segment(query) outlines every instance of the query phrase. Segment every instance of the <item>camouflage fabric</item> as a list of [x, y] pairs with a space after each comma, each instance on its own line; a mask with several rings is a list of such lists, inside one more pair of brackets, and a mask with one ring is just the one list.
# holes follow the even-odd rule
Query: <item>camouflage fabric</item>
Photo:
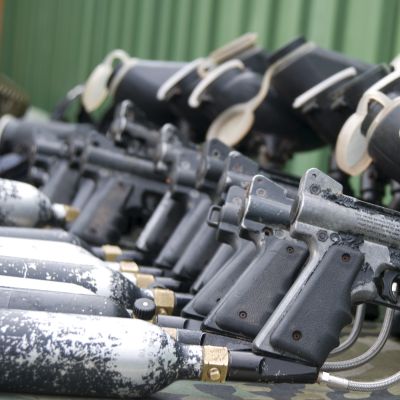
[[[179, 381], [149, 398], [155, 400], [256, 400], [333, 400], [360, 399], [391, 400], [400, 398], [400, 384], [383, 391], [370, 393], [333, 391], [324, 385], [313, 384], [315, 385], [288, 384], [272, 385], [245, 383], [208, 384], [200, 382]], [[357, 369], [336, 374], [357, 380], [376, 380], [392, 374], [400, 370], [400, 340], [390, 339], [381, 353], [371, 362]], [[355, 347], [341, 356], [342, 359], [353, 357], [367, 350], [373, 342], [378, 332], [377, 325], [370, 324], [365, 328]], [[10, 394], [0, 394], [0, 400], [70, 400], [72, 399], [54, 397]]]

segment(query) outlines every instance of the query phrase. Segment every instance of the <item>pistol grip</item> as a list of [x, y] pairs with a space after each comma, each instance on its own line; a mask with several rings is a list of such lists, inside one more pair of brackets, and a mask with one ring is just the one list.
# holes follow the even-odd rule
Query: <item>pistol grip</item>
[[225, 297], [207, 318], [202, 326], [213, 329], [220, 330], [244, 337], [254, 339], [287, 292], [307, 259], [308, 253], [307, 247], [303, 243], [292, 240], [282, 240], [272, 237], [267, 239], [263, 253], [248, 267], [245, 272], [229, 291]]
[[271, 334], [270, 341], [273, 348], [281, 352], [288, 353], [318, 366], [323, 364], [331, 351], [339, 345], [339, 338], [342, 328], [352, 322], [351, 305], [351, 286], [364, 261], [364, 255], [358, 250], [345, 246], [331, 246], [325, 254], [316, 269], [303, 286], [292, 307], [282, 314], [283, 316]]

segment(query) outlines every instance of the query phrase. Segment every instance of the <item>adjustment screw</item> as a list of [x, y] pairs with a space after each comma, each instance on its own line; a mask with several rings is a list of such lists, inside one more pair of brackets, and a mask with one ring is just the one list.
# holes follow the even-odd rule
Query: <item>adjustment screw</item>
[[318, 195], [321, 191], [321, 190], [320, 186], [316, 184], [312, 184], [310, 187], [310, 192], [311, 194]]
[[286, 249], [289, 254], [292, 254], [294, 252], [294, 248], [290, 246], [288, 247], [286, 248], [288, 249]]

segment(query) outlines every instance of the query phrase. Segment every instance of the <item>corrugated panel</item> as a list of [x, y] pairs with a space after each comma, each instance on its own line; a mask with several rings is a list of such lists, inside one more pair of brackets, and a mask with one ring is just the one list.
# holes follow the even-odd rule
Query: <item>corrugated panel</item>
[[[373, 62], [389, 61], [400, 49], [400, 5], [398, 0], [75, 0], [5, 0], [5, 4], [1, 54], [1, 69], [24, 87], [31, 95], [33, 103], [48, 110], [73, 85], [85, 79], [94, 65], [100, 61], [109, 50], [119, 47], [138, 57], [162, 59], [189, 60], [205, 54], [217, 46], [247, 31], [259, 32], [259, 42], [271, 50], [299, 35], [304, 35], [322, 45]], [[318, 153], [313, 160], [316, 164], [325, 154]], [[297, 161], [291, 166], [296, 167]]]
[[388, 61], [400, 47], [400, 35], [398, 27], [399, 5], [397, 0], [176, 0], [34, 0], [6, 0], [1, 66], [4, 71], [27, 88], [36, 104], [47, 109], [73, 84], [84, 79], [92, 67], [111, 49], [120, 47], [139, 57], [148, 58], [187, 60], [205, 54], [215, 47], [246, 31], [259, 32], [261, 43], [272, 49], [278, 47], [294, 37], [303, 34], [324, 46], [340, 50], [369, 61]]

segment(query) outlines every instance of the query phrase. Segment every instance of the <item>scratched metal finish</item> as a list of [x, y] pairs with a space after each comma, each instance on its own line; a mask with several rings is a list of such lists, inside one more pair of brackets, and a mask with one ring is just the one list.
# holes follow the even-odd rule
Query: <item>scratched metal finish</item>
[[[180, 381], [171, 385], [160, 392], [148, 397], [141, 397], [142, 399], [163, 400], [264, 400], [339, 400], [360, 399], [383, 400], [394, 400], [400, 398], [400, 385], [393, 386], [387, 390], [374, 393], [363, 393], [335, 391], [321, 385], [309, 385], [293, 384], [270, 385], [247, 383], [210, 384], [194, 381]], [[379, 356], [367, 364], [353, 371], [348, 371], [337, 375], [346, 376], [361, 380], [378, 379], [393, 373], [399, 369], [400, 349], [400, 340], [390, 339]], [[362, 336], [354, 348], [341, 356], [349, 358], [366, 350], [373, 342], [378, 332], [379, 325], [370, 323], [363, 330]], [[76, 400], [76, 397], [58, 397], [11, 394], [0, 394], [0, 400]]]
[[160, 390], [179, 378], [194, 378], [200, 375], [202, 351], [199, 346], [181, 346], [159, 328], [144, 321], [125, 319], [45, 313], [0, 310], [0, 391], [93, 396], [100, 397], [141, 397]]
[[141, 290], [135, 284], [120, 273], [111, 269], [103, 262], [77, 246], [67, 243], [3, 237], [0, 241], [0, 275], [10, 276], [48, 281], [71, 283], [85, 288], [99, 295], [112, 299], [125, 308], [132, 308], [135, 300], [141, 297], [151, 297], [148, 291]]
[[32, 186], [24, 183], [5, 179], [0, 179], [0, 225], [5, 226], [17, 226], [32, 227], [42, 225], [48, 223], [54, 219], [55, 215], [51, 203], [48, 198]]

